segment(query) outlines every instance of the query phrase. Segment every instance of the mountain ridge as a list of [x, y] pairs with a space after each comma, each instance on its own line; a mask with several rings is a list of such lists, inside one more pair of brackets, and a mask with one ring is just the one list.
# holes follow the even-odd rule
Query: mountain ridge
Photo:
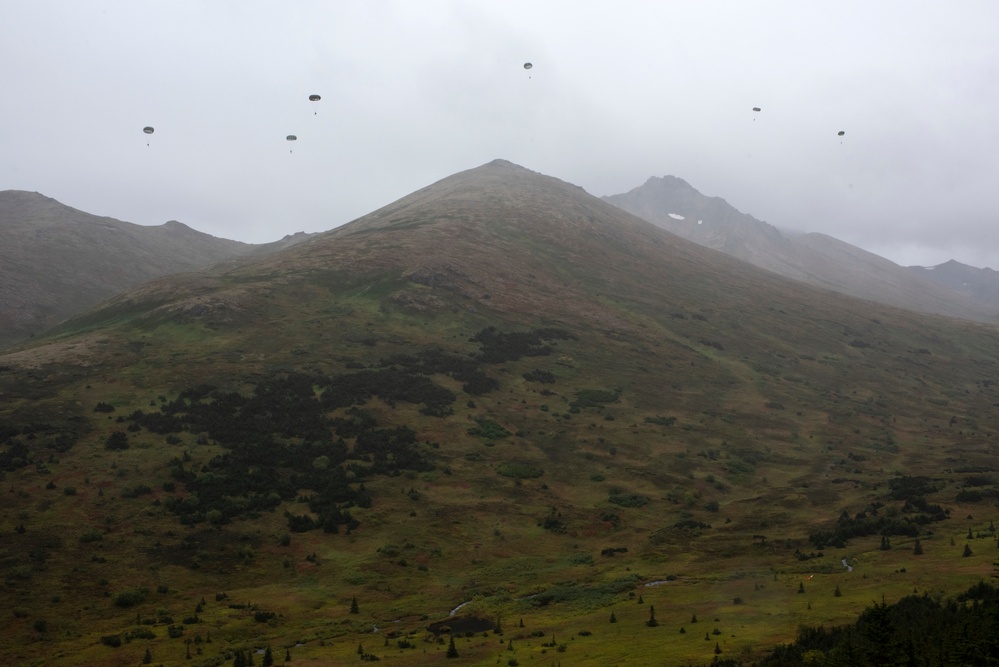
[[999, 288], [989, 297], [967, 291], [962, 292], [940, 282], [927, 279], [925, 274], [899, 266], [888, 260], [824, 234], [808, 233], [785, 235], [775, 227], [738, 211], [722, 198], [704, 196], [682, 179], [667, 176], [650, 178], [642, 185], [626, 193], [603, 197], [604, 200], [692, 241], [727, 253], [757, 266], [806, 283], [901, 308], [992, 323], [999, 322], [995, 302], [999, 300]]
[[104, 216], [96, 216], [65, 205], [42, 194], [16, 190], [0, 191], [0, 346], [13, 343], [40, 332], [83, 309], [139, 283], [170, 273], [189, 271], [238, 256], [270, 251], [304, 240], [299, 237], [287, 237], [273, 244], [253, 245], [207, 235], [175, 220], [154, 226], [141, 226]]

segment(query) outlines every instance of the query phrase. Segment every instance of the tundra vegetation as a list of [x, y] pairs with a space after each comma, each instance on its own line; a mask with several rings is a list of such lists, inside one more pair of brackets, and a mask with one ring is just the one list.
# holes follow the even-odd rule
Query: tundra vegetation
[[[859, 622], [891, 638], [899, 618], [948, 614], [972, 629], [974, 608], [988, 610], [986, 590], [968, 593], [996, 573], [998, 335], [985, 326], [895, 311], [794, 285], [660, 235], [565, 184], [499, 164], [434, 185], [408, 201], [281, 255], [143, 286], [0, 358], [1, 573], [6, 625], [0, 641], [6, 661], [18, 665], [141, 664], [220, 666], [272, 661], [306, 665], [355, 663], [505, 665], [751, 664], [798, 653], [817, 663], [871, 650], [868, 630], [838, 631]], [[483, 197], [462, 188], [467, 179], [485, 181]], [[802, 643], [798, 628], [811, 628], [815, 641]]]

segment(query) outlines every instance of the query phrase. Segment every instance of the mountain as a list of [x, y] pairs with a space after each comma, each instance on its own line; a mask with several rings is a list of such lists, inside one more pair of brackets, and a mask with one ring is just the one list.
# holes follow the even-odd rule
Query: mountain
[[942, 264], [931, 267], [911, 266], [906, 268], [923, 279], [931, 281], [966, 297], [995, 309], [999, 309], [999, 272], [989, 268], [980, 269], [951, 260]]
[[999, 334], [991, 326], [897, 309], [802, 284], [680, 238], [557, 179], [499, 160], [443, 179], [352, 222], [270, 255], [236, 258], [203, 270], [158, 278], [123, 293], [0, 356], [0, 459], [5, 495], [0, 517], [8, 622], [0, 647], [9, 663], [26, 665], [115, 664], [234, 665], [263, 650], [303, 665], [378, 659], [398, 664], [701, 664], [757, 660], [804, 625], [850, 623], [873, 600], [894, 601], [916, 590], [954, 596], [995, 571], [996, 419], [999, 400]]
[[45, 330], [58, 322], [132, 286], [166, 274], [196, 270], [224, 260], [249, 254], [270, 252], [302, 240], [304, 235], [289, 236], [279, 242], [257, 246], [214, 237], [194, 230], [180, 222], [171, 221], [159, 226], [141, 226], [79, 211], [37, 193], [8, 190], [0, 192], [0, 348]]
[[970, 290], [959, 290], [856, 247], [822, 234], [813, 233], [786, 235], [773, 226], [738, 211], [721, 198], [705, 196], [681, 179], [670, 176], [650, 178], [645, 184], [626, 193], [604, 197], [606, 201], [689, 240], [726, 253], [762, 268], [813, 285], [896, 307], [992, 323], [999, 322], [999, 312], [994, 302], [979, 299]]

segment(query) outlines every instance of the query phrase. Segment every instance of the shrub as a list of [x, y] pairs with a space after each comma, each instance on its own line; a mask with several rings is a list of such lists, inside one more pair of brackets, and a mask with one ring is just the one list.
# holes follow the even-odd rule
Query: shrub
[[648, 503], [649, 499], [645, 496], [633, 493], [621, 492], [612, 492], [608, 498], [609, 502], [618, 506], [634, 508], [641, 507]]
[[541, 477], [544, 473], [543, 469], [537, 467], [526, 463], [515, 463], [502, 463], [497, 468], [497, 472], [501, 475], [521, 479], [527, 479]]
[[148, 590], [144, 588], [138, 588], [127, 591], [124, 591], [118, 594], [115, 599], [115, 605], [119, 607], [126, 608], [134, 606], [144, 601], [148, 593]]
[[105, 444], [105, 448], [113, 451], [129, 449], [128, 435], [124, 432], [120, 431], [114, 431], [107, 437]]

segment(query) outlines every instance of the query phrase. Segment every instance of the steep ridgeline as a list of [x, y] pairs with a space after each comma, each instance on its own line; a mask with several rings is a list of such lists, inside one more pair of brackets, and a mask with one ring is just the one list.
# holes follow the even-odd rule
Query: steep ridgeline
[[273, 244], [253, 245], [209, 236], [174, 220], [155, 227], [137, 225], [79, 211], [37, 193], [10, 190], [0, 192], [0, 347], [25, 339], [130, 287], [167, 274], [197, 270], [227, 259], [274, 250], [305, 239], [299, 234]]
[[999, 322], [999, 315], [993, 305], [978, 299], [969, 291], [955, 290], [871, 253], [823, 234], [814, 233], [786, 235], [773, 226], [738, 211], [721, 198], [705, 196], [681, 179], [670, 176], [650, 178], [645, 184], [626, 193], [604, 197], [606, 201], [691, 241], [718, 250], [775, 273], [816, 286], [889, 305], [924, 312], [989, 322]]
[[438, 664], [696, 664], [749, 662], [794, 639], [799, 626], [851, 623], [872, 600], [898, 600], [914, 589], [954, 596], [994, 571], [999, 399], [999, 332], [979, 323], [897, 309], [809, 286], [681, 238], [562, 181], [498, 160], [448, 177], [345, 225], [278, 252], [159, 278], [128, 290], [0, 357], [0, 454], [4, 590], [12, 602], [0, 648], [10, 664], [58, 666], [82, 664], [240, 665], [267, 648], [290, 664], [345, 664], [376, 659], [404, 667]]

